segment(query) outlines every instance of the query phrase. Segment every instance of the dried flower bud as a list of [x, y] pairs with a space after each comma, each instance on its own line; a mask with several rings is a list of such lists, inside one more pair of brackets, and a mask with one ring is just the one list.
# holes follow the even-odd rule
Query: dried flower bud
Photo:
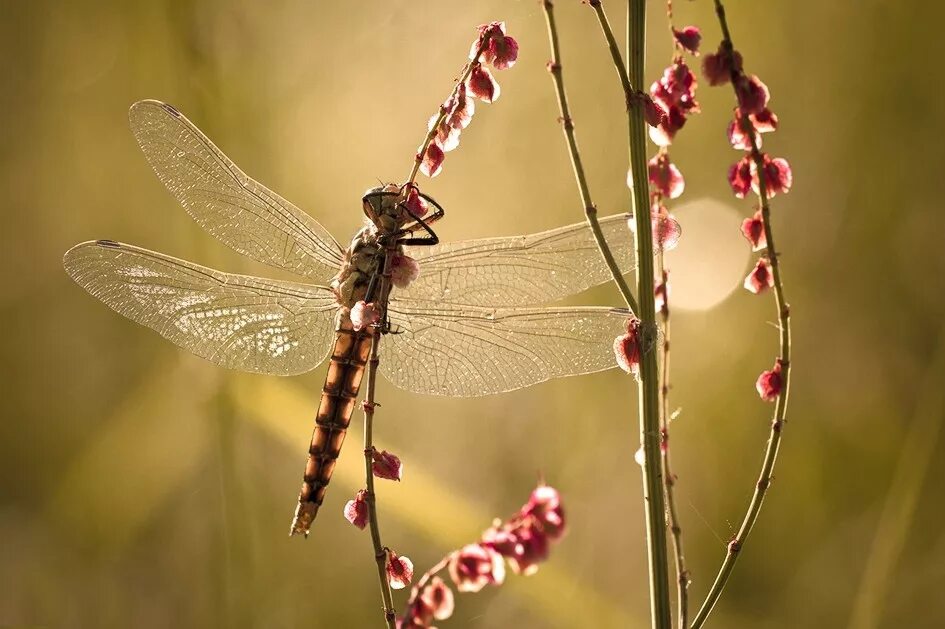
[[402, 289], [407, 288], [412, 281], [416, 280], [420, 272], [420, 265], [416, 260], [409, 256], [402, 254], [393, 254], [390, 260], [391, 270], [391, 283], [396, 287]]
[[780, 360], [777, 360], [772, 370], [763, 371], [756, 382], [756, 390], [763, 401], [775, 401], [780, 394], [782, 389], [782, 366]]
[[432, 142], [428, 147], [425, 153], [420, 166], [420, 171], [427, 176], [432, 178], [440, 173], [445, 156], [443, 150], [436, 142]]
[[500, 89], [499, 85], [495, 80], [489, 70], [480, 64], [476, 64], [472, 70], [467, 83], [469, 93], [487, 103], [491, 103], [498, 99], [500, 94]]
[[767, 246], [763, 218], [761, 210], [757, 210], [751, 218], [744, 219], [741, 228], [742, 233], [752, 246], [752, 251], [758, 251], [763, 249]]
[[[786, 159], [780, 158], [770, 158], [766, 153], [763, 157], [766, 191], [767, 198], [771, 198], [778, 194], [784, 194], [790, 191], [793, 181], [793, 177], [790, 165]], [[759, 194], [760, 186], [755, 163], [752, 161], [750, 166], [751, 168], [751, 177], [752, 189]]]
[[698, 55], [698, 51], [701, 40], [701, 33], [699, 28], [695, 26], [687, 26], [680, 29], [672, 29], [673, 36], [677, 44], [684, 49], [694, 55]]
[[661, 105], [656, 103], [650, 95], [639, 91], [635, 97], [642, 101], [643, 106], [644, 118], [647, 124], [652, 127], [658, 127], [662, 125], [667, 114]]
[[614, 342], [614, 350], [618, 366], [625, 371], [639, 377], [639, 372], [641, 356], [641, 351], [639, 334], [640, 320], [636, 318], [633, 318], [628, 321], [627, 328], [627, 333], [616, 338]]
[[401, 460], [393, 454], [386, 451], [379, 452], [375, 449], [372, 453], [372, 471], [375, 477], [391, 480], [400, 481], [401, 479], [403, 466]]
[[[674, 199], [680, 196], [684, 190], [685, 184], [681, 171], [670, 161], [668, 154], [662, 153], [652, 158], [648, 163], [648, 174], [649, 180], [655, 191], [665, 198]], [[628, 186], [632, 186], [628, 175]]]
[[755, 75], [751, 75], [750, 77], [742, 76], [736, 84], [736, 92], [738, 104], [742, 113], [747, 114], [758, 114], [766, 109], [770, 96], [769, 88]]
[[761, 111], [750, 115], [750, 119], [757, 133], [765, 133], [775, 131], [778, 126], [778, 117], [772, 112], [766, 108]]
[[501, 584], [505, 577], [505, 567], [501, 556], [495, 551], [480, 544], [470, 544], [453, 554], [449, 562], [448, 570], [452, 580], [460, 592], [478, 592], [487, 584]]
[[[502, 70], [512, 67], [517, 60], [519, 45], [515, 39], [505, 34], [505, 26], [503, 22], [494, 22], [488, 25], [480, 26], [480, 39], [473, 45], [478, 49], [484, 36], [489, 35], [489, 41], [482, 53], [482, 59], [498, 70]], [[475, 49], [470, 54], [475, 55]]]
[[352, 524], [358, 528], [363, 530], [368, 522], [368, 506], [366, 502], [366, 490], [359, 490], [354, 499], [347, 502], [344, 508], [344, 517]]
[[733, 50], [731, 56], [726, 52], [724, 43], [720, 43], [717, 53], [703, 56], [702, 68], [703, 74], [711, 86], [716, 86], [724, 84], [730, 81], [732, 72], [742, 72], [742, 57], [738, 51]]
[[374, 303], [367, 303], [362, 300], [356, 303], [350, 310], [350, 319], [354, 330], [359, 331], [375, 324], [380, 320], [380, 311]]
[[752, 186], [752, 160], [746, 155], [741, 159], [729, 168], [728, 179], [732, 190], [736, 198], [744, 198]]
[[746, 277], [744, 283], [744, 288], [752, 293], [759, 294], [774, 286], [774, 280], [770, 262], [767, 258], [760, 258], [753, 269]]
[[430, 581], [423, 591], [420, 598], [431, 611], [431, 615], [438, 620], [444, 620], [450, 617], [454, 610], [454, 596], [452, 590], [438, 576], [434, 576]]
[[391, 588], [396, 590], [405, 588], [412, 581], [414, 570], [412, 561], [408, 557], [397, 555], [394, 551], [387, 549], [388, 558], [386, 567], [387, 577]]
[[662, 281], [654, 288], [654, 294], [655, 310], [665, 316], [667, 316], [669, 312], [668, 307], [668, 296], [669, 288], [668, 281]]

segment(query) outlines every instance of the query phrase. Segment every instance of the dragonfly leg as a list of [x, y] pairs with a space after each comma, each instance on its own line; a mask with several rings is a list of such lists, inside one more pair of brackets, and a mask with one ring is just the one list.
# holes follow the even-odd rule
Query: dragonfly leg
[[[445, 215], [444, 210], [437, 206], [436, 211], [425, 219], [419, 217], [415, 217], [417, 222], [408, 228], [402, 229], [394, 235], [398, 236], [402, 236], [410, 233], [410, 237], [398, 240], [398, 244], [413, 246], [433, 246], [439, 244], [439, 239], [437, 235], [430, 226]], [[426, 236], [412, 237], [413, 231], [419, 227], [423, 229], [427, 234]]]

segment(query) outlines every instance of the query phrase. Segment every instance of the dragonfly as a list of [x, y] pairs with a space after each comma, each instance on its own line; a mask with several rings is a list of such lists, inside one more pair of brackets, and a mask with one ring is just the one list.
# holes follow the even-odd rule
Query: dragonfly
[[[622, 308], [542, 306], [602, 283], [612, 278], [586, 222], [527, 235], [440, 243], [431, 225], [445, 213], [433, 198], [419, 193], [412, 208], [403, 187], [389, 185], [372, 188], [361, 199], [366, 222], [345, 248], [314, 218], [246, 174], [177, 109], [157, 100], [135, 102], [129, 113], [132, 132], [158, 178], [197, 223], [224, 244], [248, 258], [302, 276], [300, 283], [229, 273], [114, 240], [93, 240], [76, 245], [64, 255], [65, 270], [80, 286], [120, 314], [155, 331], [177, 345], [220, 366], [255, 373], [288, 376], [305, 373], [329, 360], [290, 534], [307, 534], [323, 500], [355, 408], [372, 345], [383, 334], [385, 351], [379, 369], [393, 385], [414, 393], [459, 397], [485, 396], [511, 391], [560, 377], [597, 372], [614, 367], [613, 339], [625, 332], [630, 312]], [[635, 269], [628, 213], [601, 218], [600, 225], [622, 272]], [[379, 306], [383, 320], [358, 326], [357, 308], [369, 303]], [[394, 286], [392, 264], [409, 262], [420, 274]]]

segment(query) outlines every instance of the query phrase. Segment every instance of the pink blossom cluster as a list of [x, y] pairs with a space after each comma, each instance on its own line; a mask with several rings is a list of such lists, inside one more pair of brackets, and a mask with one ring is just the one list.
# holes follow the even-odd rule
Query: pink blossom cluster
[[461, 132], [468, 126], [475, 111], [475, 98], [490, 104], [499, 98], [501, 88], [485, 64], [489, 64], [496, 70], [508, 69], [515, 64], [518, 54], [518, 44], [515, 39], [507, 35], [504, 22], [493, 22], [478, 27], [478, 36], [471, 46], [468, 78], [458, 86], [429, 122], [429, 130], [435, 134], [420, 159], [420, 171], [432, 178], [442, 170], [445, 154], [458, 146]]
[[[731, 47], [730, 41], [722, 41], [716, 53], [705, 56], [702, 67], [704, 76], [711, 86], [732, 83], [735, 91], [736, 103], [733, 119], [728, 126], [727, 135], [733, 148], [744, 152], [743, 156], [728, 169], [728, 181], [736, 198], [744, 198], [751, 190], [761, 198], [764, 187], [763, 203], [776, 195], [788, 193], [793, 183], [791, 167], [786, 159], [771, 156], [761, 150], [763, 134], [775, 131], [779, 124], [778, 118], [769, 108], [770, 90], [758, 76], [744, 73], [742, 55]], [[758, 259], [744, 281], [744, 288], [756, 295], [774, 287], [774, 273], [771, 261], [774, 251]], [[740, 229], [754, 251], [767, 250], [766, 215], [759, 206], [750, 218], [745, 218]], [[782, 365], [778, 360], [772, 369], [763, 371], [756, 381], [756, 389], [762, 400], [776, 401], [782, 390]]]
[[470, 544], [450, 554], [447, 559], [422, 577], [411, 593], [404, 616], [398, 620], [398, 628], [430, 628], [433, 620], [444, 620], [452, 614], [454, 607], [453, 591], [435, 574], [445, 566], [454, 585], [459, 592], [477, 592], [487, 585], [498, 585], [504, 582], [506, 561], [516, 574], [530, 575], [537, 571], [539, 563], [548, 557], [550, 545], [562, 538], [566, 527], [565, 514], [558, 491], [548, 485], [541, 485], [532, 492], [528, 501], [513, 517], [506, 521], [497, 520], [483, 535], [477, 543]]

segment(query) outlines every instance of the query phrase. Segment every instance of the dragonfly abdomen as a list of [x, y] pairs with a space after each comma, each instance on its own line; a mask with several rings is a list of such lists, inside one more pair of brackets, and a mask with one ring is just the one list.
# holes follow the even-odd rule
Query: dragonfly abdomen
[[349, 321], [344, 321], [337, 330], [337, 336], [330, 360], [329, 368], [319, 406], [301, 490], [290, 534], [307, 534], [321, 504], [342, 446], [354, 410], [366, 364], [369, 358], [372, 336], [371, 330], [354, 331]]

